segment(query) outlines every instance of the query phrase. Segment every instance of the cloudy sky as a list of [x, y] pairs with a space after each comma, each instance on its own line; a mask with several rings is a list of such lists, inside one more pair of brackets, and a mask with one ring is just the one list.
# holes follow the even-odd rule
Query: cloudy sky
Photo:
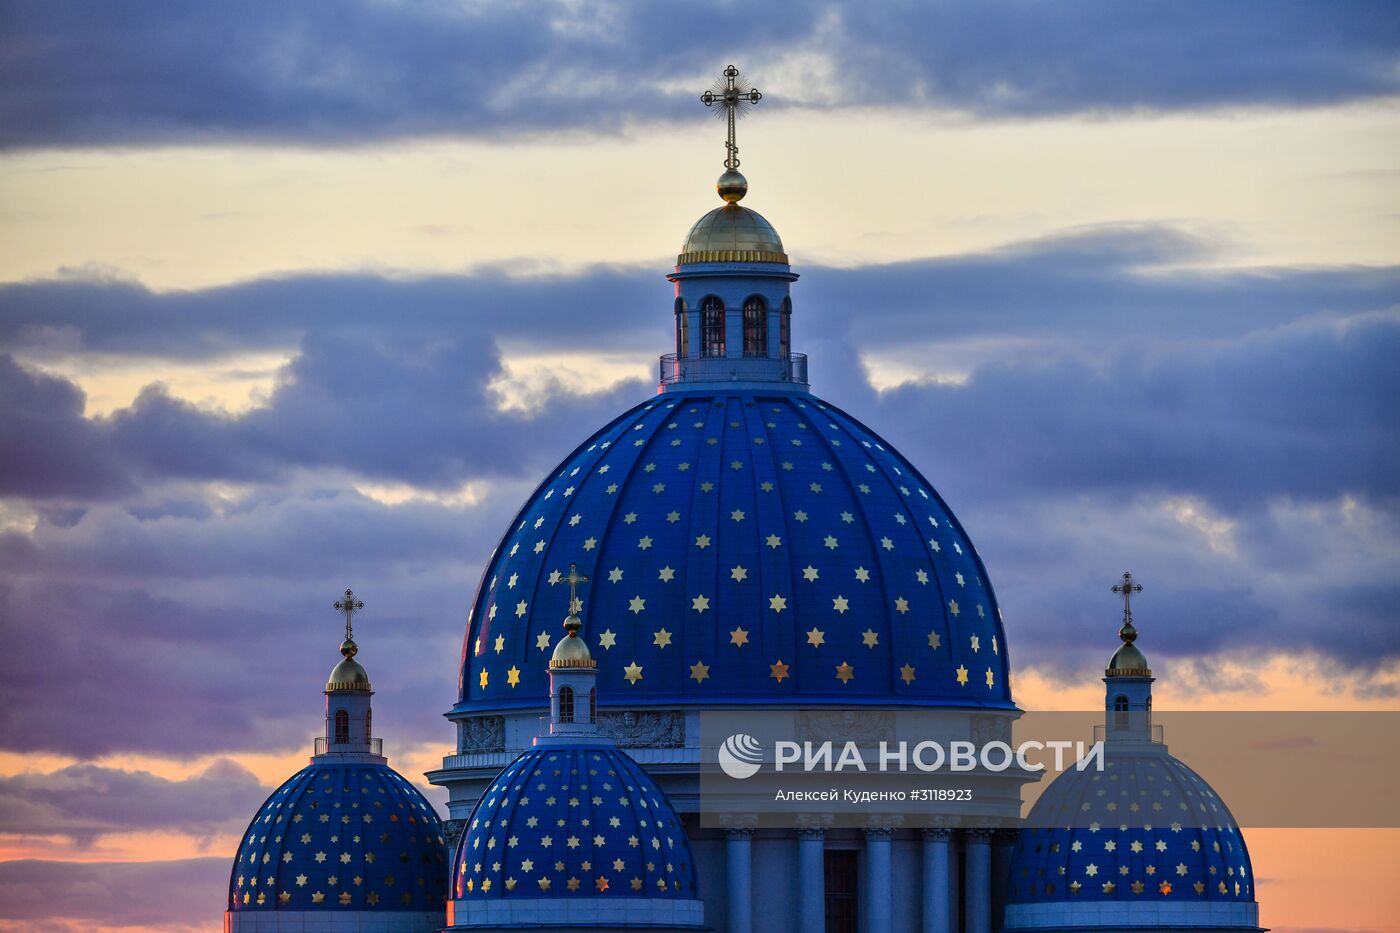
[[[361, 654], [378, 687], [376, 724], [397, 767], [415, 779], [447, 750], [463, 619], [486, 555], [532, 485], [585, 435], [654, 389], [654, 358], [672, 344], [668, 270], [686, 228], [713, 204], [723, 131], [696, 99], [728, 62], [740, 64], [766, 96], [739, 130], [749, 201], [779, 229], [796, 267], [794, 343], [811, 356], [813, 391], [860, 416], [923, 468], [977, 542], [1003, 604], [1019, 703], [1033, 709], [1096, 707], [1118, 612], [1107, 586], [1129, 567], [1147, 585], [1137, 616], [1164, 707], [1400, 710], [1400, 7], [1385, 3], [795, 3], [496, 2], [492, 0], [96, 4], [5, 0], [0, 3], [0, 627], [8, 650], [0, 690], [0, 930], [217, 930], [233, 840], [265, 794], [305, 758], [339, 635], [329, 604], [347, 584], [365, 597]], [[1386, 873], [1400, 855], [1400, 832], [1251, 832], [1265, 923], [1277, 930], [1395, 931], [1400, 899]]]

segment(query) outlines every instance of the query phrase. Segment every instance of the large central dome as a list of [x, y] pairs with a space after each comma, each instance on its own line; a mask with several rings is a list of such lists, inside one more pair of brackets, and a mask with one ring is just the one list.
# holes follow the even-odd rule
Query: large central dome
[[458, 713], [536, 706], [547, 693], [545, 663], [568, 609], [570, 564], [590, 579], [579, 588], [589, 645], [600, 660], [600, 694], [618, 705], [807, 704], [897, 704], [1010, 708], [1006, 646], [993, 591], [969, 539], [930, 484], [894, 449], [850, 416], [805, 392], [680, 386], [627, 412], [579, 446], [531, 496], [495, 550], [470, 613], [462, 661]]

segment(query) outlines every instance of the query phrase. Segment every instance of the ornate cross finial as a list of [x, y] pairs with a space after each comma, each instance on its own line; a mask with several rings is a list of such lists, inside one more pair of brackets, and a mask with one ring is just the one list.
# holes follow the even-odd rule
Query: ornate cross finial
[[355, 597], [352, 590], [347, 588], [344, 593], [344, 598], [333, 603], [333, 608], [344, 614], [346, 627], [345, 642], [353, 642], [353, 617], [354, 613], [364, 608], [364, 602]]
[[746, 105], [751, 106], [762, 100], [762, 94], [750, 85], [733, 64], [726, 67], [720, 79], [699, 98], [708, 108], [718, 104], [722, 109], [715, 114], [727, 117], [727, 134], [725, 168], [729, 171], [737, 171], [739, 165], [738, 150], [735, 139], [735, 120], [744, 115]]
[[1131, 572], [1124, 571], [1122, 582], [1113, 586], [1110, 591], [1121, 595], [1124, 603], [1124, 628], [1132, 629], [1132, 620], [1130, 603], [1132, 595], [1143, 590], [1143, 586], [1133, 580]]
[[577, 614], [581, 609], [581, 603], [578, 599], [576, 589], [578, 584], [589, 582], [589, 578], [578, 573], [576, 564], [571, 564], [568, 576], [563, 579], [570, 584], [570, 592], [569, 615], [572, 616]]

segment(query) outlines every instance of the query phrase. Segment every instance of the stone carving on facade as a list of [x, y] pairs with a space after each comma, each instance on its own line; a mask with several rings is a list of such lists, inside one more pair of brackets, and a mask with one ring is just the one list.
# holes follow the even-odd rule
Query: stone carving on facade
[[970, 740], [980, 747], [989, 742], [998, 741], [1010, 743], [1012, 738], [1011, 722], [1008, 718], [1001, 716], [981, 714], [975, 714], [970, 717]]
[[461, 753], [501, 752], [505, 750], [505, 731], [504, 716], [481, 716], [464, 719], [460, 723], [460, 736], [459, 747]]
[[851, 740], [860, 745], [874, 744], [883, 741], [893, 741], [895, 737], [895, 716], [888, 712], [868, 712], [848, 710], [818, 711], [801, 711], [798, 720], [798, 736], [804, 741], [843, 743]]
[[684, 715], [676, 711], [646, 712], [632, 711], [602, 712], [599, 717], [599, 725], [602, 731], [616, 740], [622, 748], [678, 748], [684, 746]]

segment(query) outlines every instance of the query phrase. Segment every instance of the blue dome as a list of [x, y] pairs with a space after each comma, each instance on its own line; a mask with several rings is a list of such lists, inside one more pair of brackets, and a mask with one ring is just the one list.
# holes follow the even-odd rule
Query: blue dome
[[1110, 742], [1103, 770], [1067, 771], [1050, 784], [1031, 811], [1015, 847], [1008, 886], [1008, 904], [1134, 902], [1253, 902], [1254, 876], [1243, 836], [1225, 804], [1208, 784], [1186, 765], [1162, 751], [1147, 753], [1116, 751]]
[[894, 449], [849, 415], [807, 393], [698, 389], [668, 392], [627, 412], [583, 443], [531, 496], [492, 555], [470, 613], [462, 659], [458, 712], [535, 706], [547, 693], [545, 660], [566, 614], [569, 587], [562, 581], [572, 562], [591, 579], [581, 590], [588, 642], [601, 662], [599, 695], [626, 705], [892, 703], [931, 706], [1011, 707], [1006, 644], [992, 585], [966, 534], [930, 484]]
[[240, 845], [230, 878], [229, 911], [274, 910], [441, 910], [446, 899], [445, 842], [440, 822], [429, 803], [407, 780], [386, 765], [315, 763], [294, 774], [267, 799], [249, 826]]
[[461, 837], [454, 860], [451, 884], [454, 898], [471, 902], [506, 898], [633, 898], [696, 899], [695, 867], [682, 824], [662, 791], [629, 756], [608, 745], [539, 747], [523, 753], [492, 782], [476, 806]]

